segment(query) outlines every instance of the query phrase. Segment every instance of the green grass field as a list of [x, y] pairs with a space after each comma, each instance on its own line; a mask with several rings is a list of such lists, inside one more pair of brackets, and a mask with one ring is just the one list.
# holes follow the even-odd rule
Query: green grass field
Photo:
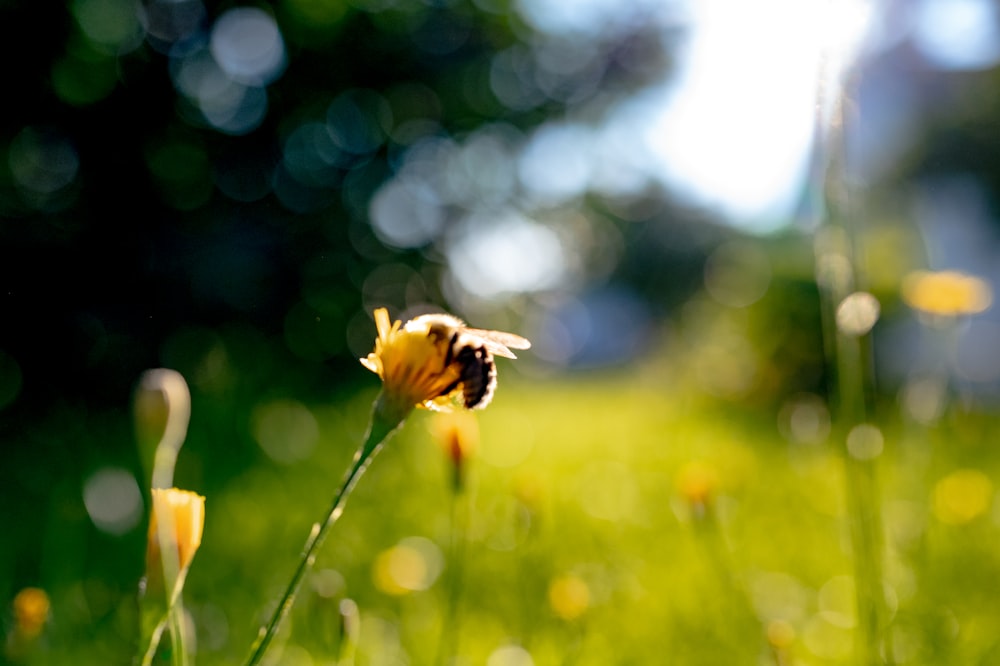
[[[497, 398], [479, 417], [480, 444], [468, 461], [464, 491], [453, 492], [451, 462], [433, 435], [435, 414], [416, 411], [373, 463], [326, 542], [269, 659], [292, 666], [349, 663], [363, 664], [852, 664], [857, 623], [842, 446], [824, 425], [822, 407], [779, 412], [719, 402], [670, 380], [669, 368], [652, 365], [616, 373], [529, 380], [504, 366]], [[997, 470], [996, 419], [952, 406], [936, 425], [922, 426], [903, 418], [893, 402], [885, 402], [878, 420], [885, 442], [877, 460], [878, 506], [885, 528], [885, 578], [895, 662], [912, 664], [991, 664], [1000, 659], [1000, 551], [992, 482]], [[232, 475], [208, 474], [203, 466], [226, 459], [226, 441], [209, 441], [228, 415], [205, 412], [196, 394], [188, 449], [182, 450], [176, 483], [207, 495], [204, 538], [183, 593], [197, 636], [197, 664], [242, 664], [257, 630], [286, 586], [312, 522], [320, 520], [364, 430], [373, 389], [331, 404], [302, 404], [284, 400], [248, 408], [251, 430], [282, 461], [261, 455]], [[52, 598], [49, 620], [38, 642], [22, 654], [8, 652], [9, 661], [42, 664], [129, 663], [136, 648], [135, 583], [141, 574], [144, 521], [118, 538], [99, 534], [65, 487], [63, 511], [51, 511], [39, 553], [43, 574], [37, 584]], [[357, 646], [343, 637], [342, 600], [356, 603]], [[109, 417], [111, 435], [128, 436], [127, 429]], [[278, 443], [285, 434], [291, 448], [282, 452]], [[8, 646], [16, 623], [8, 616]]]

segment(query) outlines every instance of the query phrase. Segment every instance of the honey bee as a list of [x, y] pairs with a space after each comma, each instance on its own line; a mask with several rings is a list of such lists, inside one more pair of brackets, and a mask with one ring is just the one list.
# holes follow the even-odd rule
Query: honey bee
[[459, 378], [443, 389], [438, 396], [445, 396], [460, 388], [464, 406], [468, 409], [482, 409], [491, 401], [497, 382], [496, 366], [494, 355], [510, 358], [517, 358], [511, 349], [528, 349], [532, 345], [527, 339], [512, 333], [468, 327], [462, 320], [447, 314], [430, 314], [417, 317], [413, 322], [427, 326], [428, 336], [440, 341], [448, 341], [443, 364], [443, 369], [455, 364], [459, 372]]

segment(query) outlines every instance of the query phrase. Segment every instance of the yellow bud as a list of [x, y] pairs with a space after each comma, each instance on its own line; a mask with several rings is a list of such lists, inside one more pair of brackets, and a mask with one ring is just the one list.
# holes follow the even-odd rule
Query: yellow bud
[[147, 574], [147, 593], [152, 589], [164, 587], [164, 580], [170, 581], [167, 586], [171, 595], [177, 592], [174, 588], [185, 573], [201, 543], [204, 521], [204, 497], [192, 492], [174, 488], [166, 489], [153, 488], [152, 493], [152, 507], [147, 542], [146, 570]]

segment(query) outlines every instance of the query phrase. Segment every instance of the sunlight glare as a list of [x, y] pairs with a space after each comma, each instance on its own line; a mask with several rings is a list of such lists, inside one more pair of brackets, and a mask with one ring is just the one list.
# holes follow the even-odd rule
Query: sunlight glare
[[751, 4], [714, 0], [693, 6], [692, 30], [676, 81], [656, 93], [662, 97], [660, 118], [653, 122], [647, 137], [651, 152], [663, 165], [663, 179], [698, 203], [708, 205], [761, 231], [783, 225], [800, 197], [813, 136], [819, 79], [824, 63], [849, 58], [866, 24], [860, 3], [833, 4], [819, 1], [773, 0]]

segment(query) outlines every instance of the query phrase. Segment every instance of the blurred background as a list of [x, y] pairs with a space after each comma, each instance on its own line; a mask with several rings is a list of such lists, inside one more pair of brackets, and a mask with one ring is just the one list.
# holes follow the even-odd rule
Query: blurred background
[[[44, 3], [0, 2], [0, 59], [5, 65], [0, 136], [0, 512], [0, 590], [8, 646], [19, 623], [10, 601], [27, 586], [45, 590], [52, 604], [39, 645], [4, 652], [15, 663], [127, 663], [134, 652], [134, 589], [142, 572], [148, 499], [130, 414], [134, 384], [148, 367], [176, 368], [191, 386], [193, 416], [176, 483], [207, 496], [206, 539], [187, 586], [203, 663], [238, 663], [363, 433], [377, 380], [356, 361], [373, 346], [372, 309], [385, 305], [396, 319], [445, 309], [477, 327], [516, 331], [534, 342], [517, 362], [500, 361], [497, 403], [481, 416], [481, 443], [467, 491], [449, 494], [447, 465], [428, 415], [418, 414], [376, 463], [321, 557], [318, 576], [280, 664], [336, 663], [339, 600], [357, 599], [363, 631], [358, 663], [435, 663], [456, 570], [463, 571], [457, 663], [651, 663], [671, 644], [675, 663], [846, 663], [853, 624], [836, 448], [830, 443], [829, 380], [813, 242], [825, 223], [827, 138], [840, 81], [851, 81], [839, 184], [850, 188], [862, 283], [882, 304], [873, 339], [871, 405], [886, 434], [886, 512], [903, 654], [916, 663], [991, 663], [1000, 617], [976, 583], [1000, 571], [992, 479], [1000, 461], [992, 449], [994, 400], [1000, 389], [1000, 319], [990, 310], [942, 329], [929, 326], [899, 298], [903, 278], [914, 269], [958, 269], [997, 284], [996, 200], [1000, 185], [1000, 8], [989, 0], [921, 0], [866, 3], [710, 0], [281, 0], [272, 4], [169, 0], [78, 0]], [[934, 505], [938, 484], [957, 470], [979, 474], [954, 485], [967, 520]], [[388, 583], [376, 564], [397, 547], [424, 576]], [[944, 550], [924, 550], [936, 526], [944, 530]], [[920, 565], [902, 563], [903, 546], [918, 549]]]

